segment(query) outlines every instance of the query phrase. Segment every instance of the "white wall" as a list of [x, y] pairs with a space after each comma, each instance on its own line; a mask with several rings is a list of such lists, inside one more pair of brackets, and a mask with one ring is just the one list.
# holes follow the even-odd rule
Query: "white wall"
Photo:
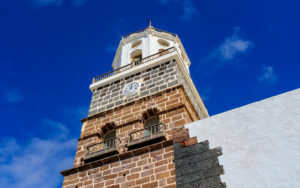
[[[182, 53], [181, 49], [179, 48], [180, 44], [178, 43], [163, 37], [159, 37], [151, 34], [146, 34], [132, 41], [129, 41], [124, 44], [120, 44], [121, 46], [119, 47], [120, 55], [116, 60], [115, 66], [114, 68], [116, 69], [131, 63], [131, 53], [136, 50], [142, 50], [142, 57], [144, 58], [159, 52], [159, 49], [166, 49], [174, 46], [176, 47], [179, 54], [181, 55]], [[169, 42], [170, 45], [166, 47], [161, 45], [158, 43], [158, 39], [162, 39]], [[132, 44], [138, 40], [142, 41], [141, 45], [138, 46], [134, 48], [132, 48]], [[187, 70], [189, 70], [189, 68], [186, 60], [184, 60]]]
[[229, 111], [186, 125], [189, 128], [190, 136], [197, 136], [199, 142], [201, 141], [208, 140], [211, 148], [222, 146], [223, 151], [223, 155], [219, 157], [220, 165], [224, 165], [225, 174], [222, 177], [222, 181], [226, 183], [228, 188], [242, 188], [246, 187], [253, 188], [286, 188], [293, 188], [300, 187], [300, 88], [283, 94], [254, 103]]

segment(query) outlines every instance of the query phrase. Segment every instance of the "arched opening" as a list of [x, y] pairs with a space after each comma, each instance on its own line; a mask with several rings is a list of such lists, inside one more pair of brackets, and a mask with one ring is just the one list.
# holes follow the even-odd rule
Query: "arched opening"
[[143, 115], [144, 125], [144, 137], [149, 136], [153, 134], [155, 134], [160, 131], [159, 120], [158, 111], [155, 107], [154, 109], [150, 109], [146, 111]]
[[114, 129], [116, 125], [115, 124], [114, 122], [109, 122], [111, 123], [106, 123], [105, 126], [104, 126], [101, 128], [102, 132], [101, 136], [102, 134], [102, 136], [107, 134], [109, 132]]
[[144, 125], [144, 137], [149, 136], [153, 134], [155, 134], [160, 131], [159, 128], [159, 117], [157, 116], [153, 116], [151, 117], [147, 120], [146, 121]]
[[142, 59], [142, 50], [138, 49], [134, 51], [131, 53], [131, 63], [134, 62], [138, 61]]
[[115, 146], [116, 131], [115, 130], [112, 130], [108, 132], [104, 135], [103, 140], [103, 144], [102, 149], [107, 149], [115, 147]]
[[145, 128], [137, 130], [130, 133], [130, 140], [128, 144], [128, 148], [129, 150], [134, 149], [141, 147], [145, 147], [145, 146], [160, 142], [166, 139], [164, 131], [165, 131], [165, 127], [164, 124], [160, 123], [160, 119], [158, 111], [156, 108], [148, 109], [148, 110], [142, 114], [142, 120], [144, 127]]
[[101, 127], [100, 132], [101, 132], [100, 137], [100, 142], [94, 143], [90, 145], [87, 146], [87, 150], [83, 160], [88, 163], [89, 162], [99, 159], [119, 153], [116, 146], [119, 142], [116, 143], [117, 138], [116, 135], [115, 123], [111, 122], [110, 122]]

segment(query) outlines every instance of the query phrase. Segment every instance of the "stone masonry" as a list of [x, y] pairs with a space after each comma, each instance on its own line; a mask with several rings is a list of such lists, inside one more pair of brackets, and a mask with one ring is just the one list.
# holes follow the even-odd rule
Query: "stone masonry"
[[[89, 112], [89, 116], [98, 113], [112, 109], [115, 107], [126, 104], [143, 97], [152, 95], [158, 92], [162, 91], [166, 89], [174, 86], [183, 85], [186, 93], [192, 103], [200, 118], [205, 118], [200, 108], [197, 104], [191, 92], [189, 87], [186, 83], [185, 79], [182, 74], [177, 65], [175, 59], [174, 60], [162, 63], [137, 73], [131, 75], [121, 79], [107, 84], [98, 88], [93, 93]], [[123, 87], [133, 81], [137, 81], [141, 83], [141, 87], [139, 92], [132, 96], [128, 97], [124, 97], [122, 94]]]
[[223, 166], [220, 166], [218, 160], [218, 156], [222, 155], [222, 150], [219, 148], [209, 149], [209, 145], [208, 141], [197, 143], [197, 137], [190, 138], [188, 129], [181, 128], [173, 129], [172, 134], [174, 145], [174, 157], [176, 180], [176, 186], [179, 188], [225, 188], [226, 184], [221, 182], [220, 175], [224, 174]]
[[77, 168], [62, 172], [65, 178], [64, 179], [63, 188], [77, 188], [81, 187], [88, 188], [100, 188], [104, 187], [109, 188], [121, 188], [130, 187], [151, 188], [156, 187], [175, 188], [175, 167], [173, 162], [174, 158], [172, 143], [170, 142], [165, 142], [162, 144], [158, 144], [148, 148], [142, 148], [128, 154], [123, 155], [119, 155], [90, 163]]
[[165, 134], [167, 139], [170, 139], [171, 130], [174, 128], [183, 126], [183, 125], [199, 119], [191, 104], [185, 94], [182, 86], [178, 86], [159, 93], [134, 101], [130, 104], [118, 107], [113, 110], [101, 113], [92, 117], [89, 117], [83, 120], [83, 124], [80, 139], [79, 137], [74, 166], [79, 166], [84, 163], [83, 158], [87, 146], [101, 141], [102, 137], [101, 130], [111, 123], [116, 131], [116, 135], [121, 141], [118, 146], [119, 152], [125, 152], [126, 150], [125, 146], [128, 142], [130, 132], [142, 129], [143, 127], [143, 115], [147, 110], [156, 109], [161, 123], [162, 123], [166, 126]]
[[[171, 188], [176, 187], [177, 182], [175, 170], [174, 155], [174, 149], [179, 149], [176, 144], [173, 147], [173, 140], [180, 138], [173, 132], [187, 124], [203, 118], [203, 114], [197, 108], [192, 100], [185, 82], [176, 64], [175, 60], [169, 62], [165, 62], [148, 69], [114, 82], [99, 88], [93, 92], [92, 100], [88, 117], [82, 120], [83, 125], [79, 139], [73, 168], [60, 172], [64, 177], [63, 188], [80, 188], [117, 187], [123, 188], [128, 187], [144, 188], [161, 187]], [[146, 118], [152, 115], [159, 117], [159, 122], [164, 125], [163, 140], [149, 144], [143, 144], [137, 148], [128, 148], [131, 132], [143, 129]], [[99, 143], [103, 141], [103, 136], [110, 130], [115, 130], [118, 141], [116, 144], [116, 153], [103, 157], [85, 160], [87, 153], [87, 147]], [[135, 95], [128, 97], [123, 97], [122, 92], [125, 85], [134, 81], [139, 81], [141, 85], [140, 91]], [[189, 145], [187, 140], [185, 147]]]
[[224, 188], [227, 186], [221, 182], [220, 177], [221, 174], [224, 174], [223, 166], [220, 166], [217, 157], [222, 154], [221, 148], [209, 149], [209, 145], [208, 140], [191, 146], [185, 147], [180, 147], [180, 143], [175, 143], [174, 148], [175, 163], [176, 173], [176, 183], [177, 187], [184, 188], [206, 188], [211, 187], [220, 188]]

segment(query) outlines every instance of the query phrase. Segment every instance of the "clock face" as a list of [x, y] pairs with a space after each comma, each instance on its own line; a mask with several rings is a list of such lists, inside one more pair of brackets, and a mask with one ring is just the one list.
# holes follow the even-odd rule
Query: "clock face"
[[123, 95], [126, 96], [136, 93], [140, 86], [140, 83], [138, 82], [133, 82], [129, 84], [124, 87], [123, 91]]

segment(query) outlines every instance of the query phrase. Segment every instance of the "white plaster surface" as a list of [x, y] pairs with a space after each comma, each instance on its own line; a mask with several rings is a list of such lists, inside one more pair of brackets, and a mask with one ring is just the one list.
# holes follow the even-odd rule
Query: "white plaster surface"
[[[144, 58], [154, 54], [158, 53], [160, 49], [167, 49], [171, 47], [176, 47], [178, 53], [181, 57], [183, 56], [185, 57], [183, 62], [185, 65], [187, 70], [189, 71], [189, 65], [190, 63], [181, 42], [178, 38], [172, 37], [171, 38], [163, 34], [164, 33], [156, 32], [154, 29], [148, 28], [143, 32], [132, 36], [133, 37], [129, 37], [126, 39], [122, 39], [121, 43], [119, 45], [117, 53], [113, 63], [114, 69], [116, 69], [122, 67], [131, 63], [131, 53], [137, 50], [141, 50], [142, 52], [142, 58]], [[169, 44], [169, 46], [163, 46], [158, 43], [159, 39], [167, 41]], [[132, 48], [132, 44], [140, 39], [141, 43], [139, 46]]]
[[228, 188], [286, 188], [293, 188], [300, 187], [300, 89], [292, 91], [257, 102], [229, 111], [186, 125], [189, 128], [190, 136], [197, 136], [198, 142], [208, 140], [210, 144], [210, 148], [222, 147], [223, 155], [219, 157], [219, 163], [224, 166], [225, 174], [221, 176], [223, 182], [225, 182]]

